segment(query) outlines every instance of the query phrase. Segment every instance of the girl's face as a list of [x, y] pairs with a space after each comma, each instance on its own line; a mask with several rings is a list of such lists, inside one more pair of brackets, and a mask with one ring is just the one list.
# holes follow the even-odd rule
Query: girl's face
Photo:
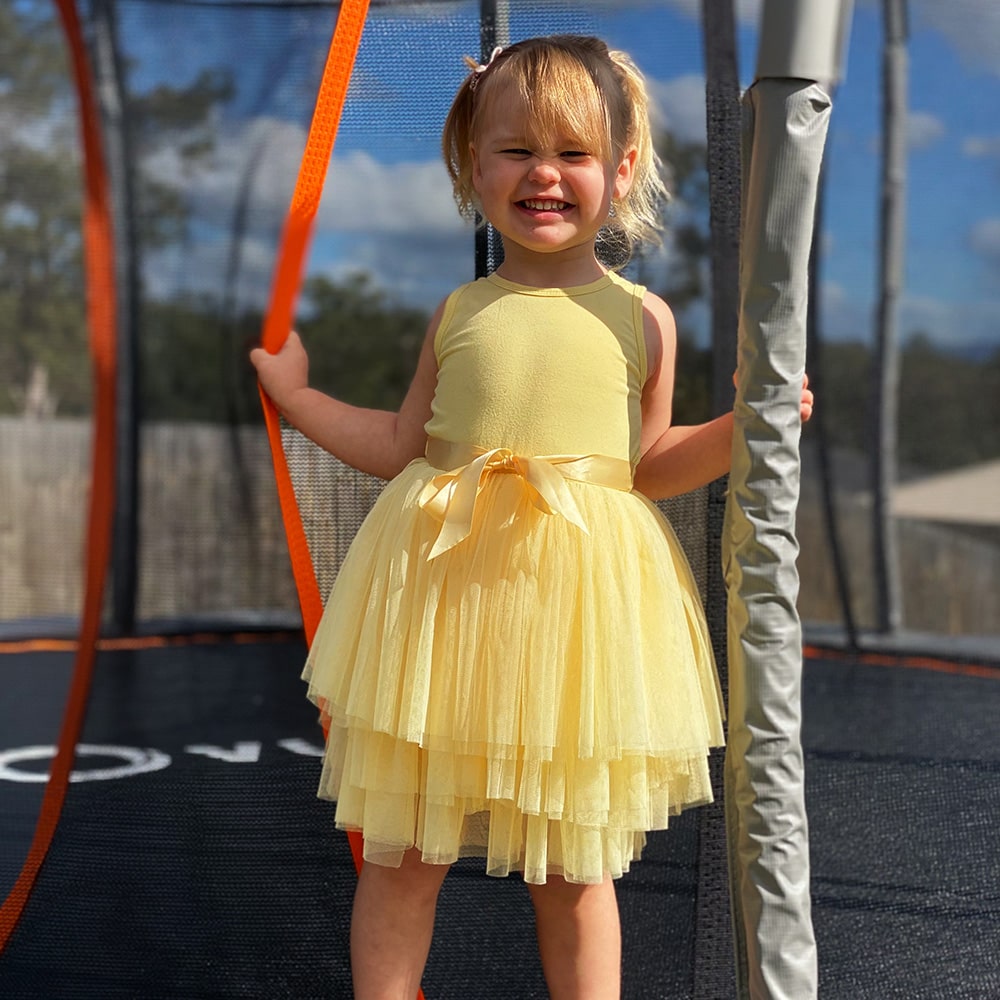
[[535, 254], [556, 254], [576, 250], [592, 250], [597, 234], [608, 218], [612, 199], [625, 196], [631, 183], [636, 154], [632, 149], [617, 163], [605, 163], [593, 146], [570, 135], [557, 135], [544, 139], [532, 138], [526, 113], [519, 99], [506, 103], [499, 94], [491, 105], [497, 110], [480, 130], [471, 148], [473, 167], [472, 180], [486, 218], [503, 236], [506, 247], [510, 242]]

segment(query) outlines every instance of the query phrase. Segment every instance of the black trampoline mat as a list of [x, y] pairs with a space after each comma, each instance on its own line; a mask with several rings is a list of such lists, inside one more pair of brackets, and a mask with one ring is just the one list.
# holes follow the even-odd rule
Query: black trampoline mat
[[820, 953], [820, 996], [832, 998], [995, 1000], [1000, 997], [1000, 748], [996, 735], [1000, 706], [1000, 671], [972, 674], [922, 668], [853, 664], [849, 661], [812, 661], [806, 667], [804, 697], [807, 796], [811, 842], [813, 917]]
[[[299, 677], [305, 648], [298, 641], [196, 643], [100, 653], [83, 743], [106, 751], [77, 760], [80, 770], [150, 767], [148, 772], [72, 783], [53, 846], [20, 924], [0, 962], [0, 997], [21, 1000], [236, 998], [307, 1000], [350, 996], [347, 940], [354, 872], [345, 837], [333, 829], [331, 804], [316, 800], [321, 733]], [[821, 997], [833, 999], [1000, 998], [1000, 845], [994, 828], [1000, 812], [1000, 753], [993, 735], [1000, 702], [1000, 675], [979, 677], [813, 659], [805, 674], [805, 736], [813, 863], [814, 920], [820, 949]], [[490, 880], [472, 859], [456, 865], [445, 884], [424, 990], [429, 1000], [545, 997], [526, 890], [518, 879]], [[691, 997], [699, 817], [695, 811], [652, 837], [644, 859], [619, 884], [624, 940], [624, 996], [629, 1000]], [[39, 771], [45, 763], [18, 758], [18, 750], [53, 743], [72, 660], [68, 653], [34, 652], [0, 655], [0, 750], [9, 768]], [[41, 785], [0, 779], [0, 891], [6, 892], [20, 867], [32, 831]], [[724, 961], [731, 946], [717, 943]]]

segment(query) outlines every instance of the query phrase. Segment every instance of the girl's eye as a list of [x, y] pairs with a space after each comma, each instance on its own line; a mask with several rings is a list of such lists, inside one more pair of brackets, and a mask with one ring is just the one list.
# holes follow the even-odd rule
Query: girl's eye
[[501, 151], [504, 155], [519, 157], [526, 157], [531, 155], [530, 150], [519, 148], [509, 148]]
[[565, 159], [574, 160], [586, 159], [590, 154], [581, 150], [569, 150], [564, 152], [560, 155]]

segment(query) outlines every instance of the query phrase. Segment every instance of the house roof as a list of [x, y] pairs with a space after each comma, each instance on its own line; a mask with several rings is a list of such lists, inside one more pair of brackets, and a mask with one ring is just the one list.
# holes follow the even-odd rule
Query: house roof
[[993, 460], [922, 479], [897, 485], [892, 493], [891, 510], [895, 516], [903, 518], [985, 525], [1000, 525], [1000, 460]]

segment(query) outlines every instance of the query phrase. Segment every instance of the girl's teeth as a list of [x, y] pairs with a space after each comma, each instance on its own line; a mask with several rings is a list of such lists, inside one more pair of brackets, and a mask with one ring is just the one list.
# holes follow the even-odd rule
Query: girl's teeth
[[560, 210], [566, 208], [566, 203], [560, 201], [548, 200], [526, 200], [525, 204], [529, 209], [545, 211]]

